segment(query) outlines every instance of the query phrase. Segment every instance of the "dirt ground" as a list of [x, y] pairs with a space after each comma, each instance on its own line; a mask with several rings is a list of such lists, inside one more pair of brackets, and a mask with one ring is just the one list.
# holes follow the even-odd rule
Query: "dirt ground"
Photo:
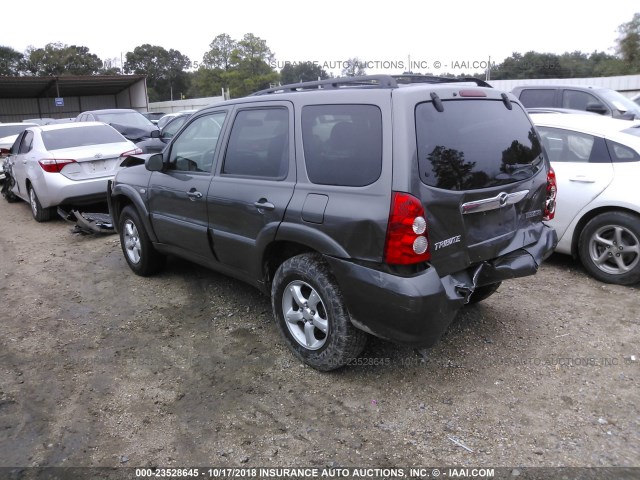
[[536, 276], [503, 283], [497, 294], [481, 304], [464, 310], [439, 344], [429, 352], [426, 360], [416, 351], [373, 339], [357, 364], [332, 373], [319, 373], [299, 363], [284, 346], [273, 324], [269, 300], [249, 286], [178, 259], [170, 259], [163, 274], [148, 279], [135, 276], [125, 263], [117, 235], [97, 237], [74, 235], [62, 219], [39, 225], [31, 217], [28, 204], [0, 202], [0, 291], [2, 300], [0, 328], [0, 466], [319, 466], [414, 466], [418, 465], [505, 466], [640, 466], [640, 288], [606, 285], [587, 277], [578, 263], [567, 257], [553, 256]]

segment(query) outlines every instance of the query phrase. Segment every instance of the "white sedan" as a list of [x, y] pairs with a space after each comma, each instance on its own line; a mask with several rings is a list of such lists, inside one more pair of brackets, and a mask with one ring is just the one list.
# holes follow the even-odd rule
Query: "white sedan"
[[640, 123], [592, 115], [540, 113], [531, 115], [556, 174], [558, 190], [555, 218], [548, 223], [557, 231], [559, 241], [555, 251], [579, 257], [587, 271], [596, 278], [604, 282], [629, 285], [640, 282], [640, 189], [638, 181], [640, 177]]
[[100, 122], [87, 122], [83, 123], [69, 123], [27, 127], [17, 138], [10, 151], [5, 148], [0, 150], [1, 155], [9, 155], [5, 163], [8, 184], [3, 187], [3, 194], [9, 202], [17, 197], [27, 201], [31, 206], [32, 214], [37, 222], [49, 221], [58, 205], [75, 205], [102, 201], [106, 202], [108, 180], [113, 177], [123, 162], [129, 156], [141, 153], [141, 150], [112, 127]]

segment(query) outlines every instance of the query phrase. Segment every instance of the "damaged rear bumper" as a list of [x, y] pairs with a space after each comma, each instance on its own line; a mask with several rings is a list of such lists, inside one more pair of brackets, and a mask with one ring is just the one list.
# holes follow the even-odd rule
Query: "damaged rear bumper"
[[465, 304], [476, 287], [534, 274], [543, 260], [551, 254], [557, 242], [555, 230], [545, 226], [537, 242], [494, 259], [441, 278], [433, 267], [409, 277], [399, 276], [377, 270], [345, 260], [332, 257], [326, 257], [342, 291], [354, 325], [359, 328], [376, 336], [401, 344], [417, 347], [429, 347], [434, 345], [445, 332], [457, 313]]

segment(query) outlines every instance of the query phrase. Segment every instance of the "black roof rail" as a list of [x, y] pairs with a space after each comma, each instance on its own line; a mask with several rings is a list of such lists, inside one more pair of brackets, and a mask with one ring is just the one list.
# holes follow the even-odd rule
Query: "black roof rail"
[[323, 80], [303, 82], [284, 85], [258, 91], [249, 96], [253, 96], [277, 93], [283, 93], [322, 89], [336, 89], [342, 87], [358, 87], [381, 88], [397, 88], [397, 81], [392, 76], [386, 75], [367, 75], [365, 76], [346, 77], [332, 78]]
[[483, 87], [493, 88], [490, 84], [480, 79], [472, 77], [443, 77], [427, 75], [421, 75], [403, 74], [401, 75], [393, 75], [392, 77], [399, 84], [428, 83], [438, 84], [441, 83], [474, 83], [478, 86]]
[[337, 89], [343, 87], [391, 88], [396, 88], [401, 84], [424, 83], [440, 84], [441, 83], [474, 83], [478, 86], [492, 88], [490, 84], [480, 79], [469, 77], [458, 78], [452, 77], [441, 77], [425, 75], [370, 75], [351, 77], [340, 77], [316, 81], [312, 81], [289, 84], [275, 87], [258, 91], [249, 96], [255, 96], [278, 93], [285, 93], [306, 91], [322, 89]]

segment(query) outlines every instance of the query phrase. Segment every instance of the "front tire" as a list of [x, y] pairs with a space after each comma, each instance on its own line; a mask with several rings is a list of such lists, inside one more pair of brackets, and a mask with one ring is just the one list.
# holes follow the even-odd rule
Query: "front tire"
[[46, 222], [52, 219], [54, 209], [50, 207], [51, 208], [43, 208], [41, 204], [33, 186], [29, 186], [28, 189], [29, 201], [31, 208], [32, 214], [34, 218], [37, 222]]
[[155, 250], [136, 209], [132, 206], [128, 204], [122, 211], [120, 215], [119, 230], [121, 247], [125, 258], [129, 266], [137, 275], [144, 276], [152, 275], [159, 272], [164, 266], [166, 257]]
[[344, 366], [359, 355], [365, 346], [369, 335], [353, 326], [339, 287], [328, 266], [319, 254], [305, 253], [288, 259], [277, 269], [272, 286], [272, 306], [275, 319], [281, 335], [294, 355], [308, 365], [320, 371], [329, 371]]
[[580, 235], [578, 248], [580, 259], [587, 271], [594, 277], [602, 282], [623, 285], [628, 285], [640, 282], [640, 218], [634, 215], [623, 212], [608, 212], [596, 216], [587, 223]]

